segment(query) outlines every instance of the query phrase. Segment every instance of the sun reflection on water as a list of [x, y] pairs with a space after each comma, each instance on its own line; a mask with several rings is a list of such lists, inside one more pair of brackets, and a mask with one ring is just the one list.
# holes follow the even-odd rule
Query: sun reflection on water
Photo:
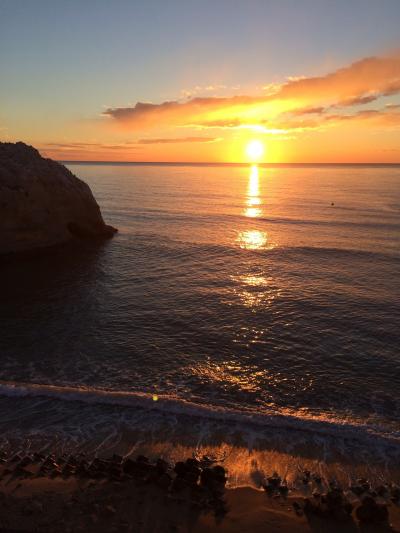
[[228, 359], [216, 362], [208, 358], [204, 364], [197, 364], [187, 369], [187, 373], [199, 381], [203, 387], [223, 385], [224, 389], [235, 389], [242, 392], [260, 394], [264, 389], [264, 384], [273, 379], [273, 375], [268, 370], [262, 369], [258, 369], [252, 365], [233, 359]]
[[253, 165], [250, 170], [247, 195], [247, 206], [244, 213], [246, 217], [255, 218], [261, 216], [263, 210], [259, 207], [255, 207], [261, 205], [261, 202], [259, 190], [259, 176], [258, 169], [257, 165]]
[[[246, 204], [244, 210], [244, 215], [249, 218], [256, 219], [262, 216], [262, 201], [260, 195], [260, 189], [259, 170], [257, 165], [251, 165], [247, 189]], [[239, 232], [237, 240], [240, 247], [247, 250], [268, 249], [275, 247], [268, 241], [268, 235], [266, 232], [259, 229], [249, 229], [244, 231]]]
[[267, 243], [267, 235], [265, 232], [258, 230], [248, 230], [239, 233], [238, 240], [240, 247], [246, 249], [250, 250], [254, 250], [264, 248]]
[[281, 289], [277, 286], [272, 277], [266, 277], [262, 275], [248, 274], [230, 277], [236, 286], [231, 293], [232, 301], [235, 302], [239, 300], [242, 305], [255, 311], [261, 308], [266, 309], [272, 306], [277, 298], [281, 297]]

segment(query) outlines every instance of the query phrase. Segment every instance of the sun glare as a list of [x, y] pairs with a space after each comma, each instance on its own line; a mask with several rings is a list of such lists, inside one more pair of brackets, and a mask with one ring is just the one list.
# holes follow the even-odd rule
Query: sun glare
[[253, 140], [248, 143], [246, 147], [246, 151], [247, 155], [251, 161], [255, 162], [260, 160], [264, 153], [264, 146], [262, 142], [258, 140]]

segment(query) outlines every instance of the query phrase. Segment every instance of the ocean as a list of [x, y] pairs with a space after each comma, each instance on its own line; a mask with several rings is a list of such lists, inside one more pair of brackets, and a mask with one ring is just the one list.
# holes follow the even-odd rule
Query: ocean
[[366, 470], [378, 476], [397, 473], [400, 446], [400, 166], [337, 165], [261, 166], [166, 164], [69, 164], [67, 168], [90, 185], [106, 222], [120, 229], [115, 238], [101, 245], [68, 245], [35, 257], [1, 259], [0, 342], [0, 448], [47, 449], [133, 454], [139, 451], [175, 459], [185, 454], [208, 454], [227, 463], [233, 485], [254, 482], [258, 471], [290, 469], [288, 465], [315, 465], [331, 474], [357, 475]]

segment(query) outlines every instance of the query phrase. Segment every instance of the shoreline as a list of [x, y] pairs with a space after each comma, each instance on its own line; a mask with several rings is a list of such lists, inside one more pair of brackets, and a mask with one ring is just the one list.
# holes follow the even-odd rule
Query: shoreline
[[[98, 391], [82, 391], [76, 388], [60, 389], [64, 393], [59, 395], [59, 387], [37, 386], [15, 387], [10, 382], [4, 390], [0, 407], [1, 422], [0, 457], [9, 458], [19, 452], [23, 456], [38, 454], [53, 455], [55, 459], [67, 454], [71, 457], [109, 458], [113, 453], [125, 458], [143, 455], [153, 460], [160, 457], [174, 464], [189, 457], [201, 458], [206, 455], [226, 468], [228, 475], [227, 488], [248, 487], [261, 489], [263, 480], [275, 472], [291, 487], [291, 494], [301, 497], [311, 497], [313, 490], [327, 491], [331, 480], [343, 487], [349, 487], [361, 478], [368, 479], [372, 485], [379, 486], [382, 482], [400, 484], [399, 445], [377, 436], [354, 432], [316, 432], [319, 424], [314, 421], [304, 430], [297, 427], [270, 425], [243, 423], [233, 418], [225, 420], [220, 412], [217, 418], [205, 417], [204, 406], [200, 414], [190, 406], [186, 413], [176, 408], [171, 411], [161, 395], [155, 403], [149, 395], [141, 397], [142, 403], [137, 405], [137, 394], [117, 394], [105, 393], [107, 402], [99, 402]], [[323, 486], [310, 488], [302, 483], [302, 472], [309, 470], [321, 478]]]
[[[57, 456], [37, 453], [2, 456], [0, 462], [0, 531], [72, 532], [78, 531], [97, 532], [194, 532], [219, 531], [230, 533], [267, 531], [271, 532], [360, 531], [400, 531], [400, 488], [392, 485], [371, 486], [365, 478], [351, 487], [341, 487], [333, 481], [327, 486], [316, 472], [302, 471], [303, 492], [274, 472], [260, 480], [261, 490], [246, 486], [229, 488], [229, 474], [221, 464], [205, 456], [198, 459], [191, 458], [173, 464], [160, 459], [153, 462], [146, 457], [126, 458], [116, 455], [103, 459], [83, 454]], [[368, 498], [373, 499], [374, 510], [364, 523], [360, 522], [360, 506], [365, 506]]]

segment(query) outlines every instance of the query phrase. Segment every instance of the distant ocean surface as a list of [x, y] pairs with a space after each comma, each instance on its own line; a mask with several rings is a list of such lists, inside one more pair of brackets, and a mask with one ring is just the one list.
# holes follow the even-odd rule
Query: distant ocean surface
[[323, 166], [261, 167], [196, 165], [68, 164], [69, 169], [90, 185], [107, 223], [120, 229], [116, 237], [103, 245], [81, 250], [71, 247], [19, 262], [8, 259], [1, 262], [0, 345], [0, 426], [2, 447], [18, 442], [31, 446], [44, 445], [49, 436], [61, 446], [83, 448], [92, 442], [98, 451], [121, 448], [125, 453], [151, 442], [154, 449], [178, 442], [187, 446], [249, 446], [272, 449], [271, 434], [285, 433], [285, 443], [296, 440], [296, 432], [313, 441], [316, 457], [326, 438], [384, 455], [383, 462], [395, 461], [400, 449], [400, 166]]

